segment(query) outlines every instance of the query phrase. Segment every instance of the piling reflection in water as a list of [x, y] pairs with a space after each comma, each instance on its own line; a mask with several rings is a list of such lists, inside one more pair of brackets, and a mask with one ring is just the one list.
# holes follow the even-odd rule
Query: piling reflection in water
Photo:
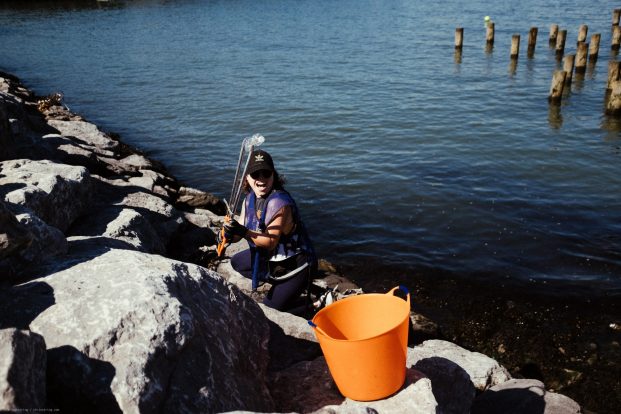
[[454, 56], [454, 62], [457, 64], [461, 64], [462, 62], [462, 49], [455, 49]]
[[553, 129], [561, 129], [563, 122], [563, 117], [561, 111], [561, 105], [555, 104], [550, 104], [548, 107], [548, 120], [549, 126]]

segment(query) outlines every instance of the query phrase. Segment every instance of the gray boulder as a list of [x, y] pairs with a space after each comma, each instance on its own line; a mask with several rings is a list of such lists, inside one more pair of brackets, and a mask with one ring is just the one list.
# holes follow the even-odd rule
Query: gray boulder
[[143, 188], [155, 194], [166, 197], [177, 196], [174, 187], [178, 186], [174, 179], [159, 172], [144, 168], [139, 171], [140, 176], [134, 176], [129, 178], [129, 182], [133, 185]]
[[325, 406], [311, 414], [367, 414], [371, 413], [390, 414], [436, 414], [442, 412], [439, 408], [432, 392], [431, 381], [423, 375], [413, 370], [408, 370], [406, 381], [403, 389], [397, 394], [389, 398], [382, 400], [370, 402], [360, 402], [347, 399], [340, 405]]
[[91, 184], [90, 175], [87, 168], [54, 163], [46, 160], [37, 161], [21, 159], [0, 162], [0, 184], [3, 188], [0, 194], [6, 201], [26, 207], [31, 210], [49, 225], [56, 227], [62, 231], [66, 231], [76, 218], [83, 213], [90, 204], [91, 192]]
[[[216, 233], [217, 229], [213, 226], [215, 215], [207, 210], [197, 209], [194, 213], [186, 212], [182, 211], [183, 216], [183, 221], [172, 236], [168, 245], [167, 254], [176, 259], [196, 263], [202, 263], [209, 262], [209, 259], [205, 260], [208, 254], [205, 246], [214, 246], [216, 243]], [[212, 257], [215, 257], [215, 252], [212, 252]]]
[[54, 258], [62, 256], [67, 253], [68, 249], [67, 241], [63, 233], [58, 229], [44, 222], [36, 216], [26, 211], [16, 215], [16, 219], [24, 226], [33, 237], [31, 243], [23, 250], [19, 253], [19, 257], [27, 263], [36, 264], [48, 262]]
[[408, 349], [407, 366], [413, 368], [426, 374], [431, 381], [434, 395], [442, 413], [469, 413], [470, 407], [475, 397], [476, 389], [483, 390], [495, 384], [507, 381], [510, 377], [508, 372], [494, 360], [482, 354], [468, 351], [452, 343], [439, 340], [429, 340], [416, 347]]
[[68, 248], [66, 238], [60, 230], [44, 222], [26, 208], [19, 206], [12, 205], [11, 209], [20, 213], [14, 216], [8, 208], [4, 210], [4, 216], [11, 217], [16, 221], [11, 227], [0, 228], [0, 240], [6, 240], [10, 247], [4, 250], [0, 255], [0, 282], [13, 283], [17, 282], [20, 276], [28, 272], [39, 264], [47, 262], [65, 254]]
[[223, 201], [212, 194], [196, 189], [189, 187], [182, 187], [179, 188], [178, 193], [177, 203], [194, 208], [201, 208], [209, 210], [217, 214], [222, 215], [226, 214], [226, 207]]
[[574, 401], [563, 395], [546, 391], [543, 382], [532, 379], [513, 379], [506, 382], [494, 386], [482, 394], [476, 399], [472, 409], [472, 414], [494, 414], [498, 413], [507, 414], [579, 414], [582, 412], [580, 406]]
[[[244, 239], [236, 243], [230, 244], [225, 251], [223, 260], [219, 261], [217, 265], [216, 271], [225, 278], [228, 282], [233, 284], [246, 294], [252, 297], [258, 302], [262, 302], [265, 296], [271, 287], [271, 285], [267, 283], [259, 286], [256, 291], [252, 291], [252, 283], [251, 279], [245, 277], [233, 269], [229, 258], [232, 257], [239, 252], [249, 248], [248, 242]], [[221, 226], [220, 222], [217, 226]]]
[[420, 345], [408, 350], [407, 365], [416, 367], [422, 360], [433, 358], [442, 358], [460, 367], [470, 378], [474, 387], [478, 390], [484, 390], [495, 385], [511, 379], [510, 373], [495, 360], [483, 354], [469, 351], [457, 345], [447, 341], [437, 340], [429, 340], [424, 342]]
[[270, 329], [269, 351], [270, 355], [269, 371], [278, 371], [289, 367], [299, 362], [313, 360], [321, 356], [321, 350], [313, 331], [305, 319], [289, 313], [276, 310], [260, 304], [262, 310], [269, 321]]
[[15, 252], [23, 249], [31, 243], [33, 236], [24, 225], [19, 223], [14, 214], [9, 210], [4, 202], [0, 199], [0, 260], [11, 255]]
[[72, 165], [83, 166], [87, 168], [91, 174], [99, 174], [106, 175], [111, 174], [107, 164], [100, 160], [98, 156], [98, 152], [97, 148], [82, 144], [71, 139], [58, 134], [46, 134], [41, 137], [41, 146], [49, 149], [46, 158], [60, 163]]
[[19, 280], [20, 275], [27, 274], [39, 264], [48, 262], [62, 256], [67, 253], [68, 247], [67, 241], [63, 233], [58, 229], [45, 223], [35, 215], [24, 209], [25, 212], [17, 215], [16, 216], [20, 223], [28, 232], [31, 236], [31, 240], [29, 244], [18, 252], [0, 262], [0, 269], [6, 272], [7, 281], [14, 283]]
[[144, 252], [161, 254], [165, 252], [165, 246], [159, 238], [156, 231], [148, 220], [135, 210], [127, 208], [123, 208], [115, 219], [108, 223], [102, 236], [124, 241], [130, 244], [140, 251]]
[[46, 398], [45, 378], [46, 372], [46, 349], [45, 342], [42, 336], [29, 331], [11, 328], [0, 330], [0, 410], [16, 411], [45, 408]]
[[61, 135], [74, 138], [78, 138], [81, 142], [90, 146], [112, 151], [116, 150], [120, 143], [99, 130], [96, 125], [88, 122], [80, 121], [48, 120], [48, 124], [60, 132]]
[[45, 281], [51, 288], [55, 303], [38, 314], [30, 324], [32, 330], [40, 333], [46, 338], [50, 368], [49, 387], [50, 398], [60, 407], [86, 412], [122, 412], [127, 413], [174, 412], [218, 412], [237, 409], [268, 411], [274, 407], [265, 382], [268, 361], [267, 350], [269, 327], [258, 306], [216, 274], [201, 267], [131, 250], [119, 250], [102, 245], [100, 250], [88, 244], [81, 248], [76, 244], [89, 241], [74, 240], [67, 260], [46, 269]]
[[156, 166], [153, 162], [144, 156], [140, 154], [134, 153], [123, 158], [119, 161], [123, 164], [133, 168], [136, 170], [151, 170]]
[[311, 361], [301, 362], [287, 369], [273, 374], [272, 379], [272, 394], [277, 405], [278, 412], [292, 412], [321, 414], [342, 413], [366, 413], [399, 414], [404, 413], [435, 414], [438, 406], [431, 388], [431, 382], [421, 373], [411, 369], [407, 370], [405, 383], [398, 392], [382, 400], [365, 402], [355, 401], [342, 396], [331, 377], [328, 367], [323, 356]]
[[172, 238], [186, 222], [182, 214], [171, 205], [166, 198], [150, 193], [142, 191], [129, 192], [120, 202], [115, 205], [136, 210], [149, 220], [156, 231], [164, 246], [167, 246]]

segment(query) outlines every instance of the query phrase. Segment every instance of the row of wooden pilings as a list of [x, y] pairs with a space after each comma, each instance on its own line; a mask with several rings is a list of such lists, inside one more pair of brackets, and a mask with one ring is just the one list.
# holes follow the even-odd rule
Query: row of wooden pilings
[[[581, 74], [586, 71], [587, 60], [595, 63], [598, 57], [601, 38], [601, 34], [596, 33], [591, 36], [590, 43], [586, 42], [588, 30], [588, 26], [584, 24], [580, 26], [577, 41], [576, 53], [564, 56], [565, 46], [567, 35], [567, 30], [560, 30], [558, 25], [554, 24], [550, 26], [549, 41], [550, 46], [555, 48], [556, 55], [558, 60], [563, 60], [563, 69], [554, 71], [548, 99], [551, 104], [559, 104], [562, 100], [564, 88], [571, 83], [574, 72]], [[606, 89], [606, 114], [621, 114], [621, 62], [610, 60], [608, 70], [608, 79]], [[611, 50], [618, 51], [621, 46], [621, 9], [614, 9], [612, 19], [612, 31]], [[527, 55], [531, 58], [534, 54], [538, 32], [538, 27], [533, 27], [529, 30]], [[486, 18], [486, 41], [488, 48], [493, 46], [495, 34], [495, 23], [490, 21]], [[516, 34], [512, 36], [510, 57], [513, 61], [518, 59], [520, 47], [520, 35]], [[463, 28], [457, 28], [455, 32], [455, 50], [461, 51], [463, 44]]]

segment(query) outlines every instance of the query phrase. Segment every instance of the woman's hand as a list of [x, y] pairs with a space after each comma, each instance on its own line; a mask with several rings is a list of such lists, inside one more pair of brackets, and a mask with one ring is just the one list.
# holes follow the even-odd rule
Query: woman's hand
[[248, 232], [248, 228], [247, 228], [232, 218], [231, 220], [224, 223], [224, 229], [226, 237], [228, 238], [228, 235], [235, 236], [239, 236], [240, 238], [244, 238]]
[[232, 240], [232, 235], [229, 233], [223, 228], [221, 230], [216, 233], [216, 240], [218, 245], [222, 244], [223, 242], [223, 236], [226, 241], [226, 245], [230, 244]]

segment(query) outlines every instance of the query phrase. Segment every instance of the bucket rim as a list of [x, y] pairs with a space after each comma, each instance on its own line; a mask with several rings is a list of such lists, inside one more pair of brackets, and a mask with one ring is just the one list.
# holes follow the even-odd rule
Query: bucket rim
[[341, 304], [345, 303], [349, 303], [350, 301], [357, 300], [364, 297], [375, 296], [379, 296], [385, 298], [389, 300], [393, 300], [393, 298], [397, 300], [402, 300], [405, 306], [406, 304], [409, 309], [410, 307], [409, 300], [403, 300], [402, 298], [388, 294], [392, 292], [384, 293], [378, 293], [374, 292], [370, 293], [365, 293], [357, 295], [350, 296], [339, 300], [330, 304], [331, 305], [326, 306], [320, 310], [314, 315], [313, 320], [319, 315], [326, 312], [330, 309], [333, 309], [338, 306], [342, 306]]
[[[410, 318], [411, 313], [409, 300], [403, 300], [402, 298], [392, 295], [384, 293], [364, 293], [364, 294], [352, 296], [342, 299], [327, 306], [322, 309], [315, 314], [312, 319], [308, 321], [309, 325], [314, 328], [316, 335], [320, 335], [330, 340], [342, 342], [349, 342], [347, 343], [366, 341], [382, 336], [398, 328]], [[383, 332], [376, 335], [365, 338], [357, 339], [340, 339], [334, 338], [324, 333], [320, 326], [316, 324], [316, 319], [326, 312], [344, 303], [346, 304], [354, 300], [364, 297], [368, 297], [370, 296], [378, 296], [392, 300], [398, 300], [402, 302], [407, 311], [402, 319], [397, 323]]]
[[[332, 341], [352, 343], [367, 341], [372, 340], [387, 334], [392, 331], [398, 328], [409, 319], [409, 312], [402, 321], [390, 328], [383, 332], [376, 335], [365, 338], [357, 339], [342, 339], [334, 338], [323, 333], [321, 329], [315, 329], [315, 332], [318, 337], [320, 335]], [[311, 321], [314, 325], [314, 319]]]

